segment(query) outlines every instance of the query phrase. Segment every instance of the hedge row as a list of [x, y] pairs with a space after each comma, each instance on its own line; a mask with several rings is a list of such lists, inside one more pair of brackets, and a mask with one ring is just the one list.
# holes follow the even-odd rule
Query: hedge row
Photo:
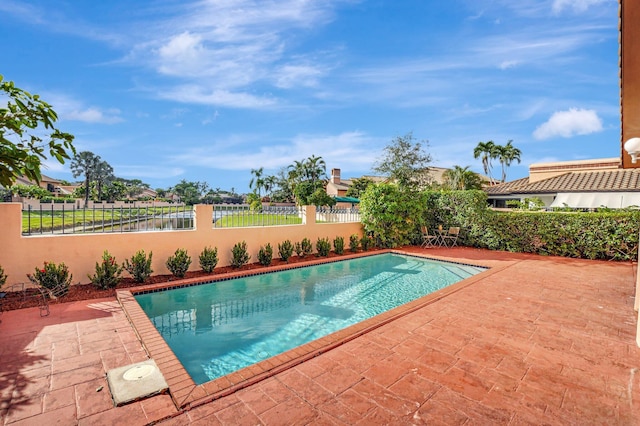
[[[479, 191], [428, 191], [407, 196], [388, 189], [365, 192], [363, 207], [371, 210], [363, 212], [363, 218], [373, 218], [380, 213], [384, 223], [372, 219], [362, 220], [366, 231], [375, 233], [378, 241], [387, 246], [400, 245], [407, 242], [420, 243], [420, 226], [425, 225], [433, 229], [439, 225], [447, 226], [459, 226], [463, 229], [457, 243], [467, 246], [499, 250], [578, 258], [616, 260], [637, 260], [640, 228], [640, 211], [595, 212], [496, 212], [487, 207], [486, 193]], [[398, 236], [390, 235], [399, 231], [404, 235]], [[391, 213], [399, 215], [396, 219], [390, 218]], [[384, 197], [386, 206], [379, 201]]]

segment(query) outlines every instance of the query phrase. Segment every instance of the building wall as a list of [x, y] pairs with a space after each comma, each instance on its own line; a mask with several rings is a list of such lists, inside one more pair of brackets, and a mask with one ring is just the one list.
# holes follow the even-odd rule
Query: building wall
[[195, 205], [195, 222], [193, 230], [96, 234], [22, 236], [21, 225], [21, 203], [0, 203], [0, 221], [3, 225], [3, 230], [0, 234], [0, 264], [8, 276], [7, 285], [25, 282], [27, 273], [33, 273], [35, 268], [42, 266], [44, 261], [67, 264], [73, 276], [73, 283], [90, 283], [88, 276], [95, 273], [95, 263], [101, 259], [105, 249], [121, 263], [141, 249], [153, 253], [153, 274], [169, 274], [165, 261], [179, 248], [185, 248], [192, 258], [191, 271], [200, 270], [198, 256], [205, 246], [218, 247], [219, 266], [230, 265], [232, 245], [245, 240], [251, 257], [250, 262], [256, 262], [260, 247], [270, 243], [274, 250], [274, 257], [278, 257], [277, 244], [288, 239], [295, 243], [306, 237], [314, 243], [320, 238], [342, 236], [347, 242], [351, 234], [363, 235], [361, 223], [315, 223], [315, 207], [306, 207], [302, 225], [235, 228], [213, 228], [213, 205]]
[[620, 168], [620, 159], [616, 158], [606, 158], [604, 159], [597, 159], [542, 163], [534, 163], [529, 166], [529, 183], [532, 183], [565, 174], [571, 172], [598, 171], [607, 170], [616, 170]]
[[621, 88], [621, 115], [622, 119], [621, 152], [623, 163], [623, 168], [635, 168], [640, 167], [640, 162], [633, 164], [631, 158], [624, 150], [622, 146], [627, 140], [633, 137], [640, 137], [640, 18], [640, 0], [620, 0], [620, 41], [621, 45], [620, 60]]

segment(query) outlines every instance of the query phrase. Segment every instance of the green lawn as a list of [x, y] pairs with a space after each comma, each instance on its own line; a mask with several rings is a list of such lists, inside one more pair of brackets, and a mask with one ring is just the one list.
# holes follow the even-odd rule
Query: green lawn
[[60, 211], [42, 210], [22, 211], [22, 233], [36, 233], [58, 231], [63, 229], [77, 232], [81, 232], [84, 228], [96, 226], [107, 228], [112, 226], [117, 229], [120, 226], [121, 220], [126, 222], [131, 218], [161, 217], [172, 213], [185, 211], [181, 209], [177, 211], [175, 207], [152, 207], [154, 208], [90, 209], [81, 209]]
[[216, 222], [216, 227], [235, 227], [258, 226], [267, 226], [290, 225], [302, 224], [302, 220], [299, 216], [295, 215], [261, 214], [263, 213], [243, 212], [239, 215], [229, 215], [223, 217]]

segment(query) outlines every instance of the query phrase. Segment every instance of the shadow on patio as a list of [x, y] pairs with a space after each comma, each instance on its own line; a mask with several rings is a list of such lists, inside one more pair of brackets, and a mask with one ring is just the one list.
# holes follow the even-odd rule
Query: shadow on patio
[[[0, 334], [3, 338], [0, 361], [3, 384], [10, 385], [18, 374], [29, 380], [23, 388], [11, 391], [20, 398], [7, 398], [2, 385], [2, 422], [67, 420], [71, 424], [110, 424], [117, 420], [131, 425], [148, 423], [165, 418], [164, 424], [463, 424], [636, 424], [640, 414], [640, 349], [635, 345], [636, 315], [633, 309], [635, 265], [629, 262], [603, 262], [486, 251], [466, 248], [442, 249], [406, 249], [413, 253], [500, 269], [468, 286], [295, 367], [232, 394], [179, 413], [166, 394], [114, 409], [106, 386], [99, 392], [106, 370], [147, 357], [117, 303], [109, 300], [70, 304], [81, 318], [55, 311], [50, 318], [39, 320], [37, 310], [10, 311], [1, 316]], [[57, 363], [58, 351], [69, 351], [67, 359]], [[26, 318], [45, 324], [31, 329]], [[92, 309], [91, 305], [103, 305], [106, 310]], [[72, 309], [59, 304], [60, 311]], [[83, 375], [71, 373], [82, 368]]]

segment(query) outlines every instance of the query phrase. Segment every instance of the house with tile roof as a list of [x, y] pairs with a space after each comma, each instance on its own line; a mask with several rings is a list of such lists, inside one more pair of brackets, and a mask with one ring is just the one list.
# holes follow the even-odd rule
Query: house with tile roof
[[50, 192], [54, 195], [67, 195], [73, 192], [74, 187], [70, 187], [62, 185], [62, 181], [50, 177], [46, 175], [42, 174], [41, 179], [39, 183], [26, 178], [24, 176], [20, 176], [16, 177], [15, 184], [29, 186], [33, 185], [37, 185], [46, 190]]
[[625, 169], [621, 167], [620, 159], [615, 158], [531, 164], [528, 177], [485, 188], [491, 206], [499, 208], [507, 207], [507, 201], [523, 201], [534, 198], [540, 199], [546, 207], [568, 207], [580, 209], [594, 209], [603, 207], [612, 208], [624, 208], [636, 206], [640, 207], [640, 169]]
[[640, 21], [640, 2], [619, 0], [620, 58], [619, 62], [620, 70], [621, 139], [617, 141], [620, 151], [620, 157], [614, 158], [531, 164], [528, 177], [486, 188], [490, 205], [497, 207], [505, 207], [508, 200], [524, 201], [528, 198], [539, 198], [546, 207], [570, 207], [580, 209], [640, 207], [640, 162], [637, 157], [640, 152], [627, 152], [624, 147], [626, 142], [640, 137], [640, 38], [640, 26], [635, 24]]

